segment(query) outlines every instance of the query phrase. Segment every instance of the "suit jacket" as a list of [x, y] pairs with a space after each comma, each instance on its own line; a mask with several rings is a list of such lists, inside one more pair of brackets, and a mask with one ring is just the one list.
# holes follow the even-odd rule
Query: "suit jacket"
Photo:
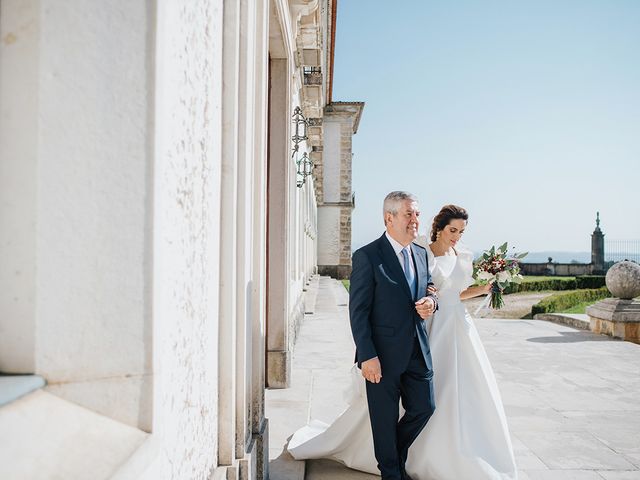
[[[352, 258], [352, 271], [350, 279], [349, 306], [351, 328], [356, 347], [356, 361], [359, 367], [363, 361], [379, 356], [384, 373], [403, 372], [409, 362], [413, 349], [414, 337], [418, 338], [428, 371], [432, 371], [432, 364], [427, 333], [424, 322], [415, 309], [415, 302], [400, 263], [391, 244], [384, 233], [380, 238], [356, 251]], [[426, 250], [413, 242], [412, 247], [414, 266], [418, 281], [417, 298], [427, 295], [427, 286], [432, 285]]]

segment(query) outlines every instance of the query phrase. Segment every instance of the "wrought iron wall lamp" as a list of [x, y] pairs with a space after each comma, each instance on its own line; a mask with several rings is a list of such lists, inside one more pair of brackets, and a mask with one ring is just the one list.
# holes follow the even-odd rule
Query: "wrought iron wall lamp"
[[298, 178], [296, 184], [300, 189], [306, 182], [306, 177], [312, 174], [313, 164], [306, 151], [299, 157], [299, 144], [308, 139], [307, 131], [308, 121], [303, 114], [301, 109], [299, 106], [295, 108], [292, 118], [293, 126], [293, 133], [292, 140], [293, 144], [292, 151], [292, 155], [297, 167], [296, 171]]

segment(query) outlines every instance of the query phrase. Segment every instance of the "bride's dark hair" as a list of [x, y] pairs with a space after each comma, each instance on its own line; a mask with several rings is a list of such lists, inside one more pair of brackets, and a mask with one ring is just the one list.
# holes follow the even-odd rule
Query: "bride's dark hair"
[[431, 231], [431, 241], [436, 242], [438, 232], [444, 229], [449, 224], [451, 220], [457, 219], [468, 220], [468, 213], [464, 208], [454, 205], [444, 205], [440, 211], [434, 218]]

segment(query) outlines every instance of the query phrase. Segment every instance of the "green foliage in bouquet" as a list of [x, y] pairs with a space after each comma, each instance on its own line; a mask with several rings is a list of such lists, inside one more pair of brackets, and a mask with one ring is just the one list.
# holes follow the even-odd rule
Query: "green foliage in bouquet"
[[528, 253], [516, 254], [512, 257], [508, 257], [507, 253], [508, 249], [508, 243], [506, 242], [497, 248], [493, 246], [482, 254], [474, 264], [473, 277], [480, 285], [492, 284], [490, 302], [490, 306], [495, 309], [500, 309], [504, 304], [503, 297], [503, 293], [508, 286], [514, 284], [520, 284], [523, 278], [520, 272], [519, 261], [527, 255]]

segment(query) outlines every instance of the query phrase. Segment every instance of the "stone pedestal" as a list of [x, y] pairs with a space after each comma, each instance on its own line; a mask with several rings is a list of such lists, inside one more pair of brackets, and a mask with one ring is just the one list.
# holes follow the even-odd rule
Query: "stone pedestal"
[[590, 321], [590, 328], [594, 333], [603, 334], [640, 344], [640, 301], [636, 300], [627, 300], [616, 298], [607, 298], [587, 308], [585, 312], [589, 315]]

